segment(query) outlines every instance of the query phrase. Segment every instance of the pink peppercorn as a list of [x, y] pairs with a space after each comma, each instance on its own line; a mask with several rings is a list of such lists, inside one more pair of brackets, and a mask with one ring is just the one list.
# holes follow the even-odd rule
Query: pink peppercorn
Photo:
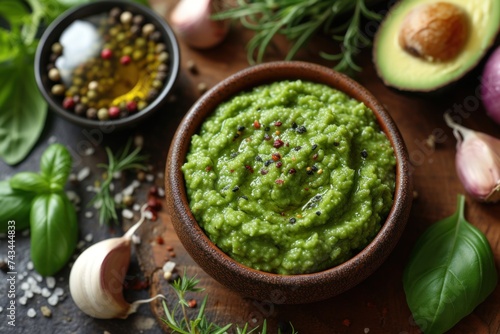
[[128, 65], [131, 61], [131, 57], [127, 55], [120, 57], [120, 63], [123, 65]]
[[284, 142], [279, 139], [278, 139], [274, 141], [273, 145], [275, 148], [279, 148], [283, 146], [284, 144]]
[[134, 101], [128, 101], [126, 105], [127, 109], [129, 112], [133, 112], [137, 111], [137, 103]]
[[105, 60], [111, 59], [112, 55], [112, 51], [111, 50], [106, 48], [101, 51], [101, 58], [103, 59], [107, 59]]
[[112, 118], [116, 118], [118, 117], [120, 113], [120, 109], [116, 106], [113, 106], [108, 109], [109, 115]]
[[70, 110], [74, 108], [75, 104], [73, 97], [66, 97], [63, 101], [63, 108]]

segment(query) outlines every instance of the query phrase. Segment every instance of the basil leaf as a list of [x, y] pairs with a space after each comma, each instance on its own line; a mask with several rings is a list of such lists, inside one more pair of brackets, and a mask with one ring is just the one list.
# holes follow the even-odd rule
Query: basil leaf
[[60, 144], [52, 144], [46, 149], [41, 158], [40, 166], [41, 174], [49, 184], [51, 189], [55, 191], [62, 190], [66, 183], [68, 177], [71, 171], [72, 163], [72, 157], [66, 147]]
[[21, 230], [29, 227], [29, 222], [31, 203], [35, 195], [32, 193], [19, 190], [15, 190], [10, 187], [9, 181], [0, 181], [0, 233], [6, 233], [8, 229], [8, 220], [15, 220], [16, 222], [15, 226], [16, 230]]
[[50, 192], [50, 187], [48, 182], [39, 174], [32, 172], [21, 172], [13, 176], [10, 180], [10, 186], [14, 189], [19, 190], [23, 190], [29, 192], [42, 193], [46, 192]]
[[78, 235], [78, 229], [76, 213], [74, 207], [69, 201], [66, 195], [61, 193], [39, 194], [33, 201], [31, 209], [30, 219], [31, 235], [31, 258], [35, 268], [42, 276], [49, 276], [53, 275], [63, 268], [73, 254], [76, 247]]
[[467, 315], [493, 291], [497, 283], [497, 274], [491, 249], [487, 239], [478, 229], [467, 222], [464, 217], [464, 195], [459, 195], [458, 200], [458, 209], [453, 215], [434, 224], [420, 237], [414, 248], [404, 272], [403, 282], [407, 300], [415, 321], [425, 334], [434, 333], [442, 333], [453, 327], [458, 321]]
[[29, 54], [20, 53], [15, 59], [7, 62], [0, 63], [0, 78], [5, 78], [0, 86], [0, 156], [4, 159], [6, 163], [13, 165], [18, 163], [26, 157], [38, 139], [43, 129], [47, 113], [47, 104], [39, 91], [35, 81], [34, 70], [34, 60], [30, 50], [26, 49]]

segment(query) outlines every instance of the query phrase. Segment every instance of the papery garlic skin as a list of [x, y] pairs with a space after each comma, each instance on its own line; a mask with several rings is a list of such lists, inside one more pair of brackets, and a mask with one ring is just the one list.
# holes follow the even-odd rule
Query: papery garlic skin
[[177, 5], [172, 12], [170, 19], [172, 26], [177, 34], [191, 47], [202, 49], [207, 49], [213, 47], [222, 42], [227, 34], [229, 27], [227, 21], [212, 20], [211, 17], [214, 11], [214, 0], [181, 0]]
[[453, 128], [454, 134], [457, 139], [456, 168], [458, 176], [466, 191], [472, 196], [480, 201], [493, 202], [500, 200], [500, 140], [486, 134], [470, 130], [454, 122], [448, 114], [445, 114], [445, 119], [448, 125]]

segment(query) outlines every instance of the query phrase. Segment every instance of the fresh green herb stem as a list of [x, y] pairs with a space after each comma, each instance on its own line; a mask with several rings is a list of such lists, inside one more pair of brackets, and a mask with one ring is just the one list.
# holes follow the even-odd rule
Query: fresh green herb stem
[[[185, 271], [182, 276], [175, 280], [171, 285], [178, 298], [178, 302], [172, 310], [169, 309], [165, 301], [162, 301], [166, 318], [161, 320], [175, 333], [186, 334], [226, 334], [233, 325], [229, 323], [222, 327], [214, 323], [209, 322], [205, 313], [208, 296], [204, 297], [197, 315], [194, 319], [190, 319], [187, 310], [189, 304], [186, 298], [187, 292], [200, 292], [205, 290], [202, 288], [198, 288], [199, 280], [194, 277], [187, 277]], [[237, 334], [249, 334], [259, 329], [257, 327], [251, 330], [248, 329], [249, 326], [247, 322], [241, 329], [238, 325], [235, 329]], [[260, 334], [267, 334], [267, 323], [265, 319]], [[179, 312], [179, 307], [181, 308], [182, 317], [179, 321], [176, 316]], [[292, 327], [292, 334], [299, 334]]]
[[89, 204], [90, 205], [97, 203], [100, 203], [99, 214], [99, 220], [100, 224], [108, 223], [111, 221], [118, 221], [118, 217], [116, 211], [116, 205], [110, 187], [113, 180], [113, 176], [124, 171], [134, 169], [144, 170], [147, 168], [144, 164], [146, 157], [140, 154], [140, 146], [131, 151], [131, 141], [129, 141], [123, 149], [115, 156], [110, 148], [106, 146], [106, 151], [108, 159], [108, 164], [99, 164], [98, 167], [104, 168], [106, 171], [103, 176], [103, 180], [98, 191]]
[[[263, 62], [265, 53], [275, 35], [284, 35], [292, 44], [285, 58], [287, 60], [293, 59], [299, 50], [305, 46], [314, 34], [321, 30], [327, 35], [331, 35], [333, 40], [341, 41], [341, 52], [337, 54], [319, 53], [326, 59], [338, 62], [334, 69], [346, 72], [352, 70], [358, 71], [362, 69], [354, 62], [354, 57], [362, 46], [369, 45], [370, 41], [359, 27], [362, 18], [379, 21], [381, 16], [368, 9], [366, 5], [367, 0], [276, 0], [272, 1], [264, 0], [237, 0], [237, 6], [215, 14], [214, 19], [225, 19], [240, 20], [242, 26], [255, 32], [253, 37], [247, 44], [247, 58], [251, 64]], [[350, 18], [345, 17], [347, 13], [352, 13]]]

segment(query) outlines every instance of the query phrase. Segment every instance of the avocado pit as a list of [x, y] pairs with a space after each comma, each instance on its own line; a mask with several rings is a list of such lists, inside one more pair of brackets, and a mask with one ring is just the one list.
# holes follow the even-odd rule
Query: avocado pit
[[407, 14], [400, 28], [398, 41], [400, 46], [407, 52], [412, 55], [430, 62], [442, 62], [450, 60], [456, 57], [462, 50], [469, 36], [469, 20], [466, 12], [461, 8], [454, 4], [442, 2], [424, 4], [416, 7]]

